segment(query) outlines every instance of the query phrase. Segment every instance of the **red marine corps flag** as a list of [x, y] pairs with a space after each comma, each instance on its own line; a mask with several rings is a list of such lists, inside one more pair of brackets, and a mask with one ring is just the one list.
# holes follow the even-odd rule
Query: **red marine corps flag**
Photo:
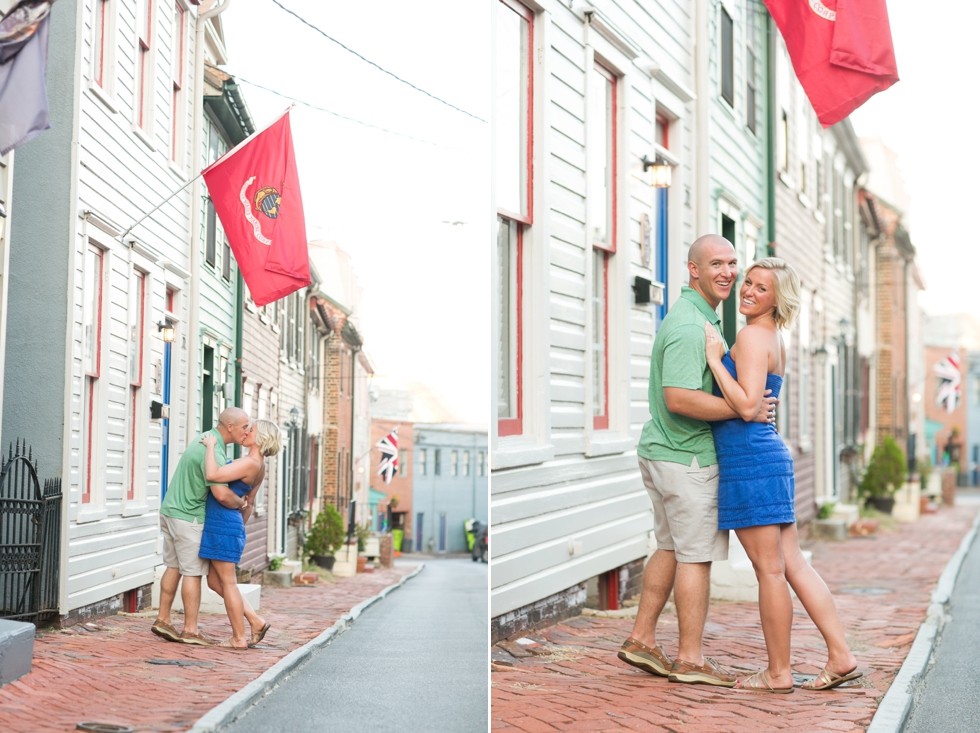
[[216, 211], [255, 304], [260, 307], [311, 284], [305, 222], [287, 109], [283, 115], [263, 130], [249, 137], [202, 172]]
[[797, 76], [823, 126], [828, 127], [842, 120], [876, 93], [886, 89], [899, 80], [885, 0], [764, 0], [784, 39]]

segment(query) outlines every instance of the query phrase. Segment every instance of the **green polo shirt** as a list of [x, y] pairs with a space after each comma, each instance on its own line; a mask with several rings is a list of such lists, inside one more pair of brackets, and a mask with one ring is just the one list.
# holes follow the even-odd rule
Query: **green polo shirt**
[[663, 388], [668, 387], [698, 390], [711, 394], [715, 382], [706, 362], [704, 323], [711, 322], [721, 332], [721, 319], [697, 290], [684, 286], [680, 297], [667, 314], [656, 335], [651, 357], [648, 400], [652, 418], [644, 425], [637, 451], [639, 455], [650, 460], [665, 461], [690, 466], [695, 456], [700, 467], [715, 465], [717, 461], [710, 423], [670, 412], [665, 403]]
[[[191, 522], [196, 520], [203, 524], [205, 517], [206, 499], [212, 485], [224, 485], [224, 482], [208, 482], [205, 477], [205, 468], [206, 446], [199, 442], [203, 434], [193, 439], [182, 455], [175, 470], [160, 510], [162, 515]], [[217, 428], [208, 431], [218, 439], [214, 449], [216, 461], [219, 466], [226, 465], [225, 444]]]

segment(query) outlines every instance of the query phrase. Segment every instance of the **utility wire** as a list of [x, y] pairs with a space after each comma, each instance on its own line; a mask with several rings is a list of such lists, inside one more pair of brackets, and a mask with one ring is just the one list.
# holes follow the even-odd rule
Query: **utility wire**
[[338, 118], [418, 142], [438, 147], [456, 152], [465, 153], [465, 151], [395, 131], [340, 114], [335, 112], [289, 96], [278, 91], [264, 86], [251, 81], [231, 72], [227, 72], [237, 81], [273, 94], [303, 106], [332, 115]]
[[454, 105], [398, 76], [345, 45], [282, 4], [277, 0], [272, 0], [272, 2], [310, 28], [347, 51], [386, 74], [439, 102], [468, 116], [486, 124], [486, 120]]

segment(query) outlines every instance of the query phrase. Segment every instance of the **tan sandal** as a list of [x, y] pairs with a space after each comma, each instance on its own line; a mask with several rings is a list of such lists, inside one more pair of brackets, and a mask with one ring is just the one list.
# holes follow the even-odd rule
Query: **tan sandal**
[[792, 686], [788, 688], [775, 688], [771, 686], [765, 674], [765, 669], [739, 681], [735, 685], [734, 689], [757, 692], [766, 692], [778, 694], [788, 694], [793, 693], [795, 688]]
[[856, 668], [842, 675], [837, 675], [824, 668], [815, 679], [806, 681], [801, 684], [801, 689], [816, 691], [827, 690], [835, 688], [848, 681], [862, 677], [863, 673], [856, 671]]
[[267, 622], [257, 631], [252, 631], [248, 646], [253, 647], [259, 644], [264, 638], [266, 634], [271, 628], [271, 624]]
[[233, 638], [228, 638], [214, 645], [219, 648], [226, 649], [232, 649], [237, 651], [241, 651], [246, 650], [250, 647], [246, 646], [238, 646], [234, 644]]

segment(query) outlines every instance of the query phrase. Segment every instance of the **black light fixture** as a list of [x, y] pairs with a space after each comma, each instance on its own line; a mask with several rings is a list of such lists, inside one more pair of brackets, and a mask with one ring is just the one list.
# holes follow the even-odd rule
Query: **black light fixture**
[[298, 419], [300, 414], [298, 408], [294, 406], [289, 412], [290, 418], [289, 423], [290, 427], [294, 428], [298, 427], [299, 423]]
[[644, 172], [652, 168], [653, 170], [653, 177], [652, 186], [659, 188], [669, 188], [671, 184], [671, 178], [672, 168], [669, 162], [661, 155], [657, 154], [653, 160], [650, 160], [648, 156], [644, 155], [642, 159], [643, 168]]
[[165, 316], [165, 320], [157, 324], [158, 329], [162, 334], [163, 340], [168, 343], [172, 343], [175, 341], [176, 335], [175, 329], [176, 321], [169, 316]]

